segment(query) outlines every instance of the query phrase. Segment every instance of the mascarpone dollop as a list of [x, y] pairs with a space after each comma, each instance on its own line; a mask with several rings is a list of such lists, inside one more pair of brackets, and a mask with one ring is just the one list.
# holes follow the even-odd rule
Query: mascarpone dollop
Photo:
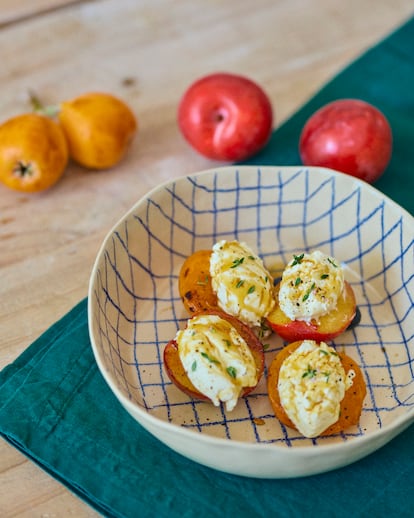
[[246, 342], [235, 328], [226, 320], [216, 315], [198, 315], [189, 320], [185, 329], [177, 332], [176, 339], [180, 359], [189, 378], [195, 387], [212, 401], [216, 407], [223, 401], [228, 411], [233, 410], [244, 388], [255, 386], [258, 382], [258, 377], [255, 360], [251, 351]]
[[210, 262], [210, 272], [213, 289], [217, 295], [219, 305], [222, 310], [231, 315], [235, 316], [251, 327], [260, 326], [264, 317], [268, 315], [275, 305], [273, 290], [273, 279], [261, 260], [246, 243], [221, 240], [213, 246]]
[[352, 369], [346, 374], [339, 357], [334, 348], [323, 342], [319, 344], [311, 340], [305, 340], [295, 351], [284, 360], [280, 369], [278, 383], [278, 389], [281, 403], [287, 415], [301, 433], [306, 437], [312, 438], [318, 436], [331, 425], [338, 421], [340, 414], [340, 404], [345, 395], [345, 391], [352, 386], [355, 373]]
[[311, 253], [303, 253], [299, 255], [294, 255], [293, 259], [285, 269], [282, 276], [278, 298], [280, 309], [292, 320], [302, 320], [308, 322], [315, 320], [336, 308], [338, 300], [344, 290], [344, 274], [342, 268], [337, 260], [319, 251], [315, 251]]

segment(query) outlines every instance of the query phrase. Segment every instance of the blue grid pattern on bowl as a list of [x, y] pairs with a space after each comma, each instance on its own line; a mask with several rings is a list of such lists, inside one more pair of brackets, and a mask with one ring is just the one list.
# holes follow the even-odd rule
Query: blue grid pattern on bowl
[[[133, 208], [108, 236], [98, 259], [92, 294], [94, 339], [107, 374], [127, 398], [161, 419], [214, 436], [253, 442], [292, 444], [316, 444], [343, 441], [377, 430], [414, 408], [414, 317], [413, 312], [414, 270], [413, 222], [411, 217], [376, 191], [349, 177], [321, 170], [285, 167], [241, 168], [231, 167], [182, 178], [153, 191]], [[246, 242], [257, 251], [276, 278], [294, 253], [320, 249], [341, 260], [346, 276], [355, 291], [362, 317], [360, 325], [337, 338], [333, 344], [355, 359], [363, 371], [368, 390], [359, 427], [354, 427], [336, 437], [309, 440], [282, 425], [275, 419], [268, 400], [264, 377], [252, 395], [241, 400], [233, 412], [228, 413], [207, 403], [192, 400], [183, 394], [169, 381], [162, 364], [163, 348], [187, 320], [178, 292], [178, 273], [184, 259], [197, 249], [210, 248], [219, 239], [235, 239]], [[284, 342], [274, 335], [269, 340], [265, 355], [267, 367]]]

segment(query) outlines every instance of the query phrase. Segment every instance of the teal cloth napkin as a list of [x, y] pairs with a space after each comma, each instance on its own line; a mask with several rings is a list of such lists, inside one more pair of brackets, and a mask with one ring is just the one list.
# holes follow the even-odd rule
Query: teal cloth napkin
[[[97, 369], [90, 346], [87, 323], [87, 301], [83, 300], [35, 341], [19, 358], [0, 372], [0, 432], [3, 437], [104, 515], [110, 517], [177, 517], [256, 516], [301, 517], [307, 515], [323, 517], [360, 516], [412, 517], [414, 507], [414, 425], [409, 428], [377, 452], [347, 467], [316, 476], [286, 480], [260, 480], [225, 474], [197, 464], [171, 451], [142, 428], [124, 411], [110, 391]], [[268, 147], [248, 163], [297, 165], [299, 161], [297, 146], [301, 127], [311, 113], [326, 102], [341, 97], [358, 97], [373, 103], [385, 113], [393, 129], [395, 145], [391, 165], [375, 186], [411, 212], [414, 212], [414, 172], [413, 168], [414, 98], [414, 17], [387, 38], [371, 49], [337, 76], [274, 133]]]

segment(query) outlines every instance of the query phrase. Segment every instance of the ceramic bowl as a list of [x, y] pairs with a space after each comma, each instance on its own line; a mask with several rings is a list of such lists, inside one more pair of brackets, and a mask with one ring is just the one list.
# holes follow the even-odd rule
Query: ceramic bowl
[[[122, 405], [144, 428], [175, 451], [199, 463], [229, 473], [260, 478], [289, 478], [321, 473], [349, 464], [381, 447], [414, 421], [414, 308], [414, 225], [412, 216], [369, 185], [349, 176], [322, 168], [229, 166], [210, 170], [177, 179], [156, 188], [139, 201], [108, 234], [98, 254], [91, 277], [89, 292], [89, 325], [93, 352], [102, 375]], [[162, 363], [164, 347], [188, 319], [178, 293], [178, 274], [184, 259], [196, 250], [209, 248], [220, 239], [245, 241], [257, 252], [274, 275], [298, 252], [319, 249], [341, 261], [345, 269], [345, 276], [354, 289], [361, 314], [361, 323], [334, 340], [334, 345], [356, 360], [362, 369], [368, 388], [359, 424], [336, 436], [307, 439], [294, 430], [284, 426], [275, 418], [267, 396], [265, 376], [252, 394], [240, 400], [233, 412], [187, 397], [170, 382]], [[267, 341], [266, 366], [285, 343], [274, 334]]]

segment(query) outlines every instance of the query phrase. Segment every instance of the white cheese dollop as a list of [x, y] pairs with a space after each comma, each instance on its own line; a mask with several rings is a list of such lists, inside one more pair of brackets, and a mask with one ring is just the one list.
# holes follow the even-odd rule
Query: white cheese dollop
[[186, 329], [178, 331], [176, 339], [180, 359], [189, 378], [195, 387], [206, 396], [217, 406], [223, 401], [228, 411], [233, 410], [244, 387], [254, 386], [259, 382], [254, 358], [247, 344], [237, 331], [227, 320], [215, 315], [198, 315], [188, 321]]
[[344, 275], [343, 270], [337, 260], [319, 251], [314, 251], [312, 254], [305, 253], [295, 256], [291, 262], [285, 269], [282, 276], [278, 298], [280, 309], [292, 320], [302, 320], [308, 322], [315, 320], [336, 308], [338, 300], [344, 290]]
[[306, 437], [311, 438], [319, 435], [339, 419], [340, 411], [340, 404], [345, 395], [345, 391], [352, 385], [355, 372], [351, 370], [346, 374], [339, 357], [333, 348], [323, 342], [319, 343], [306, 339], [292, 354], [287, 357], [280, 368], [278, 384], [278, 389], [281, 403], [286, 413], [299, 431]]
[[255, 254], [247, 244], [236, 241], [228, 241], [222, 240], [213, 246], [210, 262], [210, 272], [213, 289], [217, 295], [219, 305], [222, 310], [238, 318], [249, 326], [260, 326], [263, 318], [267, 316], [273, 308], [275, 304], [273, 293], [273, 279], [265, 267], [262, 260]]

